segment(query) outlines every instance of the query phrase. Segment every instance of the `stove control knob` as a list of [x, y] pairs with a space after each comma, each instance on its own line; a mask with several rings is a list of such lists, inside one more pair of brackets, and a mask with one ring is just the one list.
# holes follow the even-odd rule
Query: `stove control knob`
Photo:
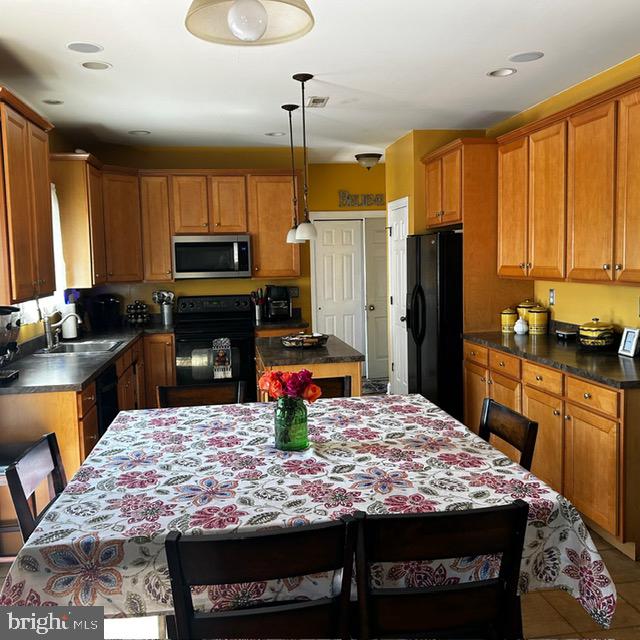
[[185, 302], [181, 302], [180, 305], [180, 309], [186, 309], [187, 307], [187, 303]]

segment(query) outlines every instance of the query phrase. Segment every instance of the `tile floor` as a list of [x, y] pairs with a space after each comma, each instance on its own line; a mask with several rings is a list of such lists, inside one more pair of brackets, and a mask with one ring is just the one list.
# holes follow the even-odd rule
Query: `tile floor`
[[[591, 534], [616, 585], [618, 593], [618, 603], [611, 630], [602, 630], [577, 602], [573, 597], [560, 590], [546, 591], [536, 591], [523, 597], [523, 620], [525, 640], [535, 640], [586, 639], [595, 640], [640, 640], [640, 562], [634, 562], [613, 548], [596, 534]], [[130, 638], [148, 638], [151, 627], [154, 637], [158, 637], [153, 631], [158, 630], [158, 618], [148, 618], [130, 621], [126, 635]], [[119, 624], [106, 624], [106, 638], [123, 638], [123, 630], [126, 625]], [[0, 582], [3, 581], [10, 565], [0, 565]]]
[[596, 534], [591, 534], [614, 581], [618, 592], [618, 603], [611, 630], [604, 630], [600, 628], [573, 597], [560, 590], [546, 591], [536, 591], [523, 597], [523, 619], [525, 640], [542, 639], [552, 640], [567, 639], [620, 640], [640, 640], [640, 562], [634, 562], [613, 548]]

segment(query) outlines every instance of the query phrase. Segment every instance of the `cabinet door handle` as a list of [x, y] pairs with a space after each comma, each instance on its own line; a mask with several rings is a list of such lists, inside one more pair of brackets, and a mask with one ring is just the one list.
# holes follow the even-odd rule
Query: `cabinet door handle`
[[472, 351], [474, 350], [470, 351], [470, 355], [472, 356], [476, 356], [476, 351]]
[[526, 264], [524, 262], [519, 264], [519, 268], [520, 268], [524, 270], [526, 268]]
[[532, 267], [532, 263], [529, 262], [527, 263], [526, 264], [527, 269], [531, 269]]
[[565, 419], [566, 421], [570, 421], [571, 420], [571, 416], [569, 415], [565, 415]]
[[113, 276], [113, 272], [108, 272], [108, 276]]
[[255, 268], [254, 266], [254, 271], [258, 272], [260, 268], [258, 267], [260, 266], [256, 266]]
[[95, 400], [95, 396], [87, 396], [86, 399], [89, 402], [94, 402]]
[[619, 263], [615, 264], [615, 270], [617, 271], [621, 271], [623, 267], [623, 265]]
[[208, 225], [208, 223], [203, 223], [202, 226], [204, 228], [206, 228]]
[[486, 377], [481, 377], [481, 382], [486, 382], [488, 381], [484, 378]]
[[95, 273], [95, 277], [96, 279], [100, 277], [100, 274], [99, 273]]
[[540, 375], [536, 375], [536, 381], [543, 381], [543, 377]]
[[171, 269], [170, 271], [169, 269], [167, 272], [166, 270], [166, 275], [171, 275], [172, 273]]
[[562, 413], [558, 410], [554, 410], [553, 413], [554, 416], [560, 416], [561, 414]]
[[505, 363], [504, 361], [500, 361], [499, 364], [500, 367], [505, 367]]
[[487, 382], [489, 385], [493, 384], [493, 382], [490, 378]]
[[610, 270], [611, 266], [609, 263], [605, 263], [604, 265], [603, 263], [603, 268], [605, 271]]
[[589, 400], [592, 398], [592, 394], [588, 392], [585, 392], [583, 395], [584, 399]]
[[164, 343], [167, 345], [165, 346], [171, 346], [171, 343], [169, 342]]
[[216, 227], [220, 227], [221, 225], [221, 223], [220, 222], [216, 222], [215, 225]]

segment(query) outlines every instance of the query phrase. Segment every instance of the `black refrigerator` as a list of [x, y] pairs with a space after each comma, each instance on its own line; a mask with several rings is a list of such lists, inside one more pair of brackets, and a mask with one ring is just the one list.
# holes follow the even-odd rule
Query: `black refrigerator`
[[462, 419], [463, 396], [462, 365], [463, 296], [462, 287], [462, 230], [445, 230], [407, 238], [407, 305], [406, 322], [408, 334], [408, 379], [409, 393], [419, 393], [436, 404], [457, 419]]

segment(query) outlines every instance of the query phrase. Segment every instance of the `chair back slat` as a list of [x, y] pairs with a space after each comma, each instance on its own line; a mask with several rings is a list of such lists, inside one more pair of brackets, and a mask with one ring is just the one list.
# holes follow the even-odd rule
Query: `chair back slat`
[[506, 510], [502, 507], [490, 507], [486, 508], [448, 512], [438, 512], [431, 514], [408, 514], [400, 517], [393, 515], [383, 515], [366, 518], [366, 554], [369, 562], [393, 562], [430, 560], [487, 554], [502, 553], [510, 545], [514, 529], [520, 518], [519, 512], [512, 510]]
[[479, 435], [488, 442], [492, 433], [517, 449], [521, 453], [520, 465], [530, 471], [537, 436], [538, 424], [519, 413], [486, 397], [483, 403]]
[[[419, 514], [366, 516], [358, 513], [360, 523], [356, 553], [359, 611], [359, 638], [430, 637], [428, 632], [477, 633], [484, 638], [491, 630], [498, 637], [515, 637], [507, 632], [518, 626], [520, 613], [517, 588], [528, 510], [527, 503], [517, 500], [509, 505], [462, 511]], [[496, 554], [500, 556], [499, 575], [469, 583], [415, 588], [380, 589], [371, 585], [371, 564], [385, 562], [417, 562]]]
[[[347, 516], [336, 522], [283, 529], [265, 533], [195, 536], [183, 536], [177, 532], [170, 532], [165, 543], [173, 597], [175, 616], [169, 623], [179, 640], [194, 638], [349, 638], [350, 595], [356, 532], [356, 519]], [[294, 601], [283, 603], [258, 603], [246, 609], [202, 613], [194, 611], [191, 586], [248, 583], [280, 578], [297, 577], [338, 569], [342, 570], [340, 594], [309, 601]]]
[[191, 585], [208, 585], [246, 582], [249, 575], [251, 579], [261, 581], [280, 578], [286, 578], [332, 570], [343, 566], [344, 525], [339, 522], [315, 525], [298, 530], [291, 528], [267, 535], [258, 533], [226, 536], [207, 535], [194, 537], [182, 536], [179, 543], [179, 550], [184, 580]]
[[245, 401], [245, 381], [237, 382], [223, 382], [206, 385], [160, 386], [156, 388], [157, 404], [159, 408], [170, 408], [192, 406], [219, 405], [241, 403]]
[[[37, 525], [39, 519], [63, 491], [66, 485], [66, 478], [56, 437], [53, 432], [44, 436], [21, 454], [14, 462], [7, 467], [5, 475], [24, 541], [29, 537]], [[49, 502], [41, 509], [39, 515], [36, 511], [35, 494], [36, 489], [45, 479], [48, 480]]]

